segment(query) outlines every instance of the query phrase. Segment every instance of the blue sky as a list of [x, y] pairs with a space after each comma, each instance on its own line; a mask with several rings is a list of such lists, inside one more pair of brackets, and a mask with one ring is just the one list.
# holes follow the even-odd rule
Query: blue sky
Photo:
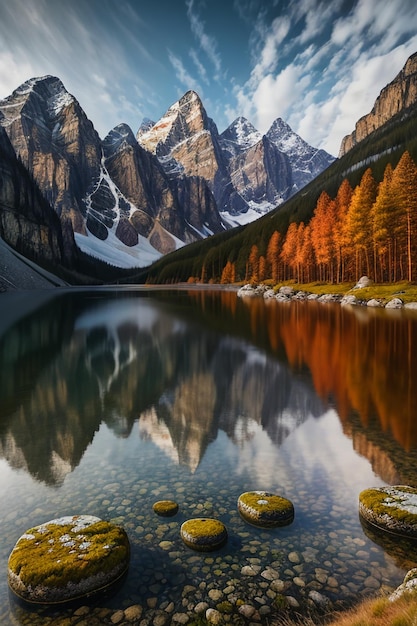
[[209, 116], [213, 118], [221, 133], [239, 114], [247, 117], [261, 132], [265, 132], [277, 117], [281, 117], [309, 143], [337, 155], [342, 137], [353, 130], [356, 121], [370, 110], [381, 89], [394, 78], [409, 56], [417, 51], [417, 3], [412, 0], [49, 0], [0, 0], [0, 98], [7, 96], [21, 83], [32, 77], [50, 74], [60, 77], [66, 87], [78, 100], [102, 138], [120, 122], [128, 123], [135, 134], [144, 116], [156, 120], [189, 88], [199, 93]]

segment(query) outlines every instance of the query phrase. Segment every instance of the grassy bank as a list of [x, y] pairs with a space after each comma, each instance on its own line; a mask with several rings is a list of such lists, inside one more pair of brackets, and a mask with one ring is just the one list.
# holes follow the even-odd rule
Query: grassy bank
[[[339, 284], [321, 283], [316, 282], [303, 284], [297, 283], [293, 281], [288, 281], [275, 286], [271, 283], [271, 287], [277, 289], [283, 285], [290, 285], [295, 289], [317, 294], [321, 295], [329, 293], [344, 295], [355, 295], [357, 299], [361, 300], [380, 299], [385, 303], [393, 298], [398, 297], [402, 299], [404, 303], [413, 302], [417, 302], [417, 284], [411, 283], [404, 281], [388, 284], [379, 284], [375, 283], [368, 287], [360, 289], [354, 289], [355, 283], [343, 283]], [[270, 280], [265, 283], [270, 284]]]

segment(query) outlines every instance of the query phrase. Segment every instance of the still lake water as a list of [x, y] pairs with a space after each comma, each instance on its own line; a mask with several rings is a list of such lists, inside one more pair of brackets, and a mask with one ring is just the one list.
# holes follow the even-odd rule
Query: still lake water
[[[364, 488], [389, 484], [417, 485], [417, 315], [403, 311], [380, 311], [304, 302], [285, 305], [256, 298], [240, 300], [232, 290], [187, 289], [179, 290], [92, 290], [51, 292], [42, 304], [27, 306], [32, 294], [1, 294], [0, 313], [10, 319], [0, 336], [0, 624], [53, 624], [48, 617], [23, 610], [10, 599], [7, 587], [7, 560], [14, 543], [28, 528], [59, 516], [86, 513], [122, 524], [128, 533], [132, 549], [131, 567], [123, 587], [111, 598], [99, 600], [97, 612], [139, 604], [143, 609], [142, 618], [193, 612], [199, 601], [214, 607], [227, 600], [237, 612], [237, 600], [255, 606], [262, 622], [273, 623], [282, 594], [296, 599], [302, 610], [312, 590], [318, 591], [336, 607], [352, 603], [362, 596], [396, 587], [408, 569], [417, 565], [416, 551], [365, 532], [358, 517], [358, 493]], [[291, 499], [295, 507], [295, 522], [284, 528], [264, 530], [248, 526], [237, 513], [236, 500], [243, 491], [268, 490]], [[184, 547], [178, 532], [183, 520], [200, 516], [218, 517], [226, 524], [230, 537], [225, 547], [215, 553], [201, 554]], [[151, 507], [159, 499], [176, 499], [181, 509], [175, 518], [159, 518]]]

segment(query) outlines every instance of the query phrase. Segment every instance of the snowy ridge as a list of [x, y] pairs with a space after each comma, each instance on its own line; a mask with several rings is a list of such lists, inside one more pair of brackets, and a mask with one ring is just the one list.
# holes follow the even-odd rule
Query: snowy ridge
[[[119, 206], [122, 200], [123, 207], [129, 206], [129, 218], [138, 208], [127, 200], [110, 177], [105, 166], [103, 157], [101, 162], [100, 175], [91, 193], [85, 199], [85, 203], [88, 217], [89, 213], [106, 228], [108, 235], [104, 241], [98, 238], [87, 228], [87, 236], [75, 233], [75, 239], [78, 246], [82, 251], [113, 265], [121, 268], [143, 267], [157, 260], [162, 255], [150, 243], [145, 237], [139, 237], [139, 242], [134, 246], [127, 246], [117, 237], [116, 233], [123, 209]], [[108, 220], [104, 221], [104, 216], [92, 206], [92, 197], [105, 181], [114, 199], [114, 204], [112, 208], [112, 226], [108, 228]]]
[[162, 118], [148, 130], [144, 132], [138, 132], [137, 139], [140, 144], [144, 148], [153, 154], [156, 154], [157, 147], [159, 143], [164, 143], [179, 113], [179, 107], [178, 102], [171, 106]]
[[226, 151], [230, 157], [234, 156], [240, 152], [249, 148], [259, 142], [262, 138], [262, 134], [244, 117], [239, 117], [220, 135], [219, 142], [222, 149]]

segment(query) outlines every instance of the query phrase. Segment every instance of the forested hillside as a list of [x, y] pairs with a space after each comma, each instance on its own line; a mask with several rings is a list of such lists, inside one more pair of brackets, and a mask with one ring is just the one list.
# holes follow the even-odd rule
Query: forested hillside
[[[269, 278], [286, 279], [291, 278], [338, 281], [352, 279], [361, 273], [367, 273], [379, 280], [415, 279], [417, 273], [413, 239], [417, 239], [413, 224], [413, 189], [417, 156], [417, 109], [413, 107], [399, 114], [354, 147], [295, 196], [272, 212], [251, 224], [188, 246], [167, 256], [134, 277], [133, 281], [156, 283], [171, 283], [183, 281], [216, 282], [228, 282]], [[323, 225], [333, 233], [333, 242], [325, 245], [333, 251], [325, 253], [324, 235], [319, 233], [319, 223], [324, 221]], [[388, 201], [393, 205], [393, 212], [382, 205]], [[371, 195], [365, 201], [366, 192]], [[400, 221], [393, 220], [395, 214]]]

